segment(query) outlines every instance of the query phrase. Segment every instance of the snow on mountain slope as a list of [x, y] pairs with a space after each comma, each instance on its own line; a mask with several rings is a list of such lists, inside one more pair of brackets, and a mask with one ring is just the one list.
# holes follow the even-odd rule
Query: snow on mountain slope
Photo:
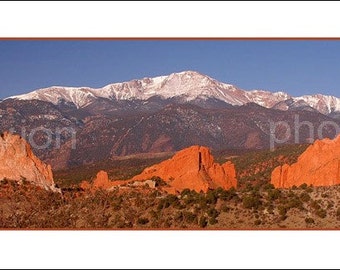
[[259, 105], [267, 108], [271, 108], [276, 104], [280, 102], [291, 98], [287, 93], [281, 92], [277, 92], [273, 93], [268, 91], [259, 90], [255, 90], [251, 91], [245, 92], [245, 96], [248, 98], [249, 102], [253, 102]]
[[74, 103], [78, 108], [86, 106], [94, 99], [99, 97], [114, 100], [127, 100], [136, 99], [145, 100], [154, 96], [159, 96], [165, 99], [182, 96], [185, 100], [190, 101], [199, 97], [204, 98], [215, 98], [233, 105], [243, 105], [249, 101], [245, 96], [243, 91], [238, 89], [232, 85], [221, 83], [209, 77], [193, 71], [185, 71], [187, 72], [174, 73], [168, 76], [162, 76], [154, 78], [146, 78], [139, 80], [134, 80], [127, 82], [111, 84], [99, 89], [84, 88], [56, 87], [57, 86], [37, 90], [28, 94], [10, 97], [13, 99], [26, 100], [37, 99], [50, 102], [56, 104], [62, 100]]
[[64, 87], [55, 86], [51, 87], [37, 90], [30, 93], [11, 97], [7, 99], [30, 100], [39, 100], [43, 101], [50, 102], [56, 105], [61, 101], [69, 102], [75, 104], [78, 108], [83, 107], [91, 103], [91, 102], [98, 97], [93, 93], [93, 89], [87, 88], [78, 88]]
[[292, 98], [296, 102], [301, 101], [305, 101], [310, 106], [315, 109], [324, 114], [329, 114], [333, 112], [340, 112], [340, 99], [336, 97], [318, 94], [316, 95], [308, 95], [300, 97]]
[[57, 104], [62, 101], [73, 103], [78, 108], [85, 107], [98, 98], [114, 100], [131, 100], [135, 99], [142, 100], [146, 100], [154, 96], [159, 96], [164, 99], [176, 97], [180, 97], [189, 102], [198, 98], [203, 99], [213, 98], [227, 103], [233, 105], [243, 105], [252, 102], [267, 108], [271, 108], [280, 102], [291, 99], [295, 102], [303, 101], [307, 102], [310, 106], [325, 114], [333, 112], [340, 111], [340, 99], [335, 97], [329, 96], [319, 95], [296, 97], [292, 97], [286, 93], [282, 92], [273, 93], [268, 91], [259, 90], [247, 91], [242, 90], [232, 85], [220, 82], [207, 76], [194, 71], [185, 71], [183, 72], [170, 74], [169, 76], [163, 76], [152, 78], [145, 78], [138, 80], [134, 80], [127, 82], [110, 84], [102, 88], [95, 89], [86, 87], [77, 88], [71, 87], [59, 87], [55, 86], [48, 88], [40, 89], [27, 94], [10, 97], [11, 99], [28, 100], [37, 99]]

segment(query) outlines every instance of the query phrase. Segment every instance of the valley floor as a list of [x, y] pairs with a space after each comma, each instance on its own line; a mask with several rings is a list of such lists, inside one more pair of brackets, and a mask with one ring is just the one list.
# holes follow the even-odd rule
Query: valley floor
[[305, 185], [288, 190], [275, 189], [269, 183], [254, 187], [249, 185], [237, 191], [233, 189], [228, 191], [220, 189], [210, 191], [206, 194], [185, 190], [179, 195], [170, 195], [157, 190], [145, 187], [136, 189], [129, 189], [111, 192], [100, 190], [93, 193], [83, 191], [79, 189], [67, 189], [61, 194], [46, 191], [27, 183], [20, 185], [11, 181], [2, 181], [0, 185], [0, 229], [7, 229], [198, 229], [220, 229], [231, 230], [247, 229], [251, 230], [266, 229], [340, 229], [340, 211], [339, 202], [340, 186], [326, 187], [309, 187]]

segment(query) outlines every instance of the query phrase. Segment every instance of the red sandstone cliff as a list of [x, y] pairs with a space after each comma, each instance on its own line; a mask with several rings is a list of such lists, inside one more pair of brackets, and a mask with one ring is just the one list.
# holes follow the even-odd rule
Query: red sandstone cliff
[[202, 191], [205, 192], [209, 189], [214, 189], [218, 187], [221, 187], [225, 189], [229, 189], [237, 186], [236, 174], [234, 165], [230, 162], [221, 165], [214, 163], [214, 159], [210, 152], [209, 148], [200, 146], [193, 146], [178, 152], [175, 156], [168, 160], [164, 161], [159, 164], [150, 167], [144, 170], [141, 174], [134, 177], [131, 179], [137, 181], [150, 179], [154, 176], [158, 176], [168, 183], [172, 190], [181, 191], [185, 189], [191, 189], [198, 192]]
[[317, 141], [306, 150], [298, 159], [297, 163], [290, 165], [285, 164], [285, 165], [277, 167], [272, 173], [271, 182], [276, 188], [288, 188], [294, 186], [298, 186], [305, 183], [309, 185], [318, 186], [327, 186], [340, 184], [340, 136], [333, 140], [327, 139]]
[[48, 190], [57, 191], [59, 190], [55, 188], [51, 166], [44, 163], [34, 155], [30, 146], [24, 139], [17, 135], [13, 135], [7, 132], [0, 135], [0, 181], [6, 179], [20, 182], [24, 180], [31, 182]]

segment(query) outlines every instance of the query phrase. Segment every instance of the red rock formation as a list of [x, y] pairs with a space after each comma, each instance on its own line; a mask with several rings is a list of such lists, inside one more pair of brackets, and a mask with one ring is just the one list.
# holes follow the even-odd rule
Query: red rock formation
[[229, 189], [237, 186], [236, 174], [234, 165], [230, 162], [221, 165], [214, 163], [214, 159], [207, 147], [197, 146], [193, 146], [178, 152], [174, 157], [159, 164], [150, 167], [146, 169], [139, 175], [132, 178], [135, 181], [140, 181], [150, 179], [154, 176], [158, 176], [168, 183], [172, 190], [181, 191], [185, 189], [190, 189], [198, 192], [202, 191], [205, 192], [209, 189], [214, 189], [218, 187], [221, 187], [225, 189]]
[[114, 186], [115, 185], [114, 182], [110, 181], [107, 172], [101, 170], [101, 171], [98, 172], [92, 184], [91, 184], [87, 181], [83, 181], [80, 186], [82, 188], [85, 190], [93, 190], [104, 189], [108, 189]]
[[24, 180], [29, 181], [38, 186], [40, 186], [48, 190], [59, 191], [59, 190], [55, 188], [51, 166], [44, 163], [34, 155], [30, 146], [24, 139], [17, 135], [13, 135], [7, 132], [0, 135], [0, 181], [6, 179], [20, 182]]
[[93, 188], [96, 189], [107, 189], [111, 187], [112, 186], [112, 182], [109, 180], [108, 173], [104, 171], [99, 171], [93, 183]]
[[334, 140], [326, 139], [317, 141], [306, 150], [298, 159], [297, 163], [290, 166], [286, 164], [278, 167], [272, 172], [271, 183], [277, 188], [288, 188], [294, 186], [298, 186], [305, 183], [309, 185], [318, 186], [328, 186], [340, 184], [340, 136]]

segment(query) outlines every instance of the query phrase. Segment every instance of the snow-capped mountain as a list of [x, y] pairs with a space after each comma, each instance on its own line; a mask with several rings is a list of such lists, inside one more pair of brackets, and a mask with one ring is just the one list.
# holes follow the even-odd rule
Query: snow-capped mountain
[[[95, 89], [86, 87], [74, 88], [76, 87], [63, 87], [55, 86], [37, 90], [27, 94], [11, 97], [7, 99], [30, 100], [40, 100], [58, 104], [63, 101], [74, 104], [78, 108], [86, 107], [96, 100], [100, 98], [111, 100], [148, 100], [149, 98], [157, 96], [163, 99], [180, 98], [186, 102], [188, 102], [198, 99], [206, 100], [212, 98], [229, 104], [238, 106], [253, 102], [261, 106], [268, 108], [274, 108], [284, 110], [288, 110], [289, 106], [282, 103], [289, 100], [297, 106], [302, 103], [315, 109], [324, 114], [328, 114], [340, 111], [340, 99], [332, 96], [317, 95], [297, 97], [292, 97], [288, 94], [283, 92], [278, 92], [274, 93], [267, 91], [260, 90], [246, 91], [238, 88], [232, 85], [220, 82], [210, 77], [194, 71], [185, 71], [178, 73], [174, 73], [167, 76], [163, 76], [152, 78], [144, 78], [127, 82], [110, 84], [102, 88]], [[277, 106], [280, 102], [281, 106]]]

